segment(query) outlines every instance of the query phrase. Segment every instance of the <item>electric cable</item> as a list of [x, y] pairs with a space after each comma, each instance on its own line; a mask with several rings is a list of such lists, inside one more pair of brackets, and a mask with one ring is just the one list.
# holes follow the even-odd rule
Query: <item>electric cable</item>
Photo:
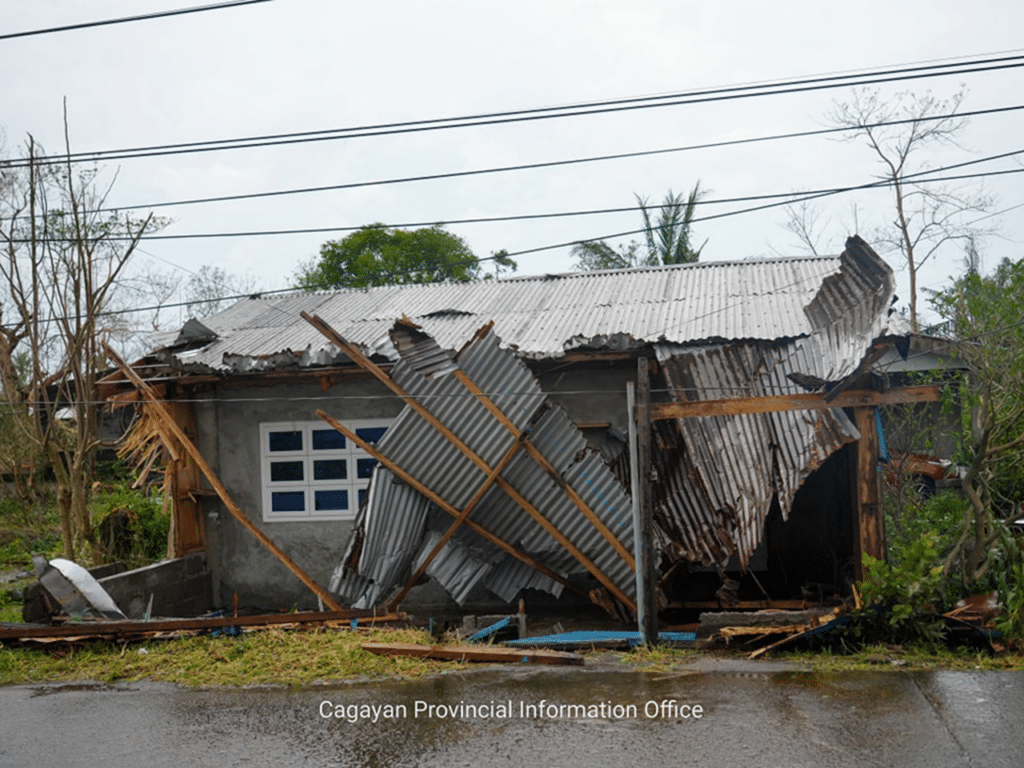
[[437, 118], [372, 125], [237, 138], [177, 143], [110, 150], [99, 150], [53, 155], [38, 159], [39, 163], [95, 162], [99, 160], [124, 159], [273, 146], [321, 141], [393, 135], [447, 129], [474, 127], [674, 106], [686, 106], [755, 97], [784, 95], [845, 87], [853, 87], [945, 76], [971, 74], [1024, 67], [1024, 54], [962, 61], [946, 64], [905, 67], [822, 77], [791, 78], [754, 85], [728, 86], [656, 96], [615, 99], [564, 106], [505, 111], [446, 118]]
[[160, 18], [229, 8], [259, 3], [269, 2], [272, 0], [232, 0], [232, 1], [208, 5], [177, 9], [125, 17], [67, 25], [56, 27], [11, 33], [0, 34], [0, 41], [5, 40], [61, 32]]

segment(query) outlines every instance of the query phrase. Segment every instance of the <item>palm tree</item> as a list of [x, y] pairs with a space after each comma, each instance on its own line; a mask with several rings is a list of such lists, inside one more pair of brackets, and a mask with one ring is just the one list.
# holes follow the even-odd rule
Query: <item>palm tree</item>
[[[575, 259], [575, 268], [582, 271], [615, 269], [689, 263], [697, 262], [704, 244], [695, 250], [691, 247], [690, 230], [696, 206], [704, 193], [698, 181], [687, 197], [669, 190], [661, 206], [649, 206], [646, 198], [635, 195], [643, 218], [646, 247], [646, 254], [638, 242], [632, 241], [616, 250], [602, 240], [580, 242], [574, 246], [571, 252]], [[653, 212], [656, 208], [658, 212], [655, 218]]]
[[675, 264], [694, 263], [698, 261], [703, 245], [695, 250], [691, 247], [690, 231], [696, 205], [703, 194], [698, 180], [688, 197], [684, 198], [682, 194], [674, 194], [670, 188], [660, 206], [656, 222], [652, 220], [652, 213], [645, 198], [636, 197], [644, 222], [649, 264]]

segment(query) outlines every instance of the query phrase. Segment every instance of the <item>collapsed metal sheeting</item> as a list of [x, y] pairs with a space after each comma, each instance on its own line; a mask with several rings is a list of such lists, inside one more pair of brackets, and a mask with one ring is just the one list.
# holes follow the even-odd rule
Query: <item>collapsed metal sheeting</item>
[[[861, 436], [840, 408], [823, 411], [794, 411], [681, 419], [657, 427], [655, 518], [664, 552], [671, 559], [723, 565], [735, 554], [744, 569], [763, 539], [765, 522], [773, 500], [777, 498], [785, 518], [803, 481], [835, 451]], [[655, 347], [673, 395], [685, 401], [690, 393], [700, 393], [701, 399], [762, 396], [792, 392], [795, 386], [819, 390], [856, 372], [874, 340], [886, 333], [895, 282], [891, 270], [860, 238], [849, 238], [838, 273], [824, 281], [816, 297], [803, 311], [815, 330], [808, 336], [774, 343], [753, 341], [695, 348], [666, 344]]]
[[[633, 548], [629, 495], [561, 408], [549, 401], [532, 374], [512, 351], [500, 349], [500, 340], [487, 325], [454, 358], [459, 370], [481, 389], [516, 430], [528, 430], [528, 440], [554, 468], [560, 480], [554, 480], [526, 450], [519, 450], [502, 471], [501, 478], [538, 510], [625, 595], [635, 596], [634, 571], [570, 498], [563, 485], [573, 489], [628, 551]], [[391, 480], [380, 466], [375, 471], [367, 501], [357, 518], [344, 556], [331, 581], [330, 589], [359, 608], [375, 605], [417, 567], [452, 521], [449, 516], [424, 513], [431, 505], [414, 490]], [[455, 508], [462, 510], [486, 480], [486, 474], [447, 438], [407, 405], [375, 448]], [[426, 570], [460, 603], [480, 584], [508, 602], [527, 586], [559, 595], [563, 585], [527, 566], [473, 532], [461, 527]], [[515, 435], [453, 376], [425, 377], [404, 359], [392, 370], [392, 378], [492, 468], [516, 443]], [[471, 520], [562, 576], [585, 572], [583, 565], [496, 483], [488, 489], [472, 513]], [[424, 351], [424, 346], [401, 343], [398, 351]]]

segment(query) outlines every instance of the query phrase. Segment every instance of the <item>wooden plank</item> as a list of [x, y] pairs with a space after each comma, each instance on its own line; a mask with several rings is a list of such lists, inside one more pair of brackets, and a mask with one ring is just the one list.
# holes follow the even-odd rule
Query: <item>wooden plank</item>
[[894, 389], [884, 392], [862, 390], [848, 391], [827, 402], [821, 394], [796, 394], [686, 402], [652, 403], [650, 417], [653, 421], [677, 418], [686, 418], [776, 412], [795, 410], [821, 410], [835, 408], [855, 407], [922, 402], [940, 402], [941, 390], [934, 386], [916, 386]]
[[360, 646], [363, 650], [379, 655], [396, 656], [461, 661], [544, 664], [555, 665], [581, 665], [585, 662], [582, 656], [572, 653], [539, 649], [520, 649], [491, 646], [452, 646], [438, 645], [430, 646], [402, 643], [365, 643]]
[[307, 574], [261, 530], [257, 527], [237, 505], [196, 447], [170, 415], [161, 400], [157, 399], [148, 386], [108, 345], [104, 344], [103, 349], [108, 357], [144, 395], [146, 406], [154, 416], [162, 432], [165, 444], [175, 440], [193, 460], [196, 466], [213, 488], [232, 516], [255, 537], [290, 571], [331, 609], [339, 611], [343, 608], [329, 593]]
[[884, 518], [882, 507], [882, 487], [879, 463], [879, 444], [873, 407], [861, 407], [854, 410], [854, 422], [861, 436], [855, 447], [855, 460], [853, 464], [854, 511], [855, 519], [855, 572], [858, 582], [864, 578], [863, 555], [867, 554], [877, 559], [885, 559]]
[[[348, 342], [319, 317], [301, 311], [301, 316], [323, 334], [356, 363], [364, 368], [405, 402], [471, 461], [487, 476], [493, 469], [425, 407], [390, 378], [356, 347]], [[526, 512], [591, 574], [631, 611], [635, 611], [634, 602], [555, 526], [508, 482], [499, 476], [495, 481], [509, 497]]]

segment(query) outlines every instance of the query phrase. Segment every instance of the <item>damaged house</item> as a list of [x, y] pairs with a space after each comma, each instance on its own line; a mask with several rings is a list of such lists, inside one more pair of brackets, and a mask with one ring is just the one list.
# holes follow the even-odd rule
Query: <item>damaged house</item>
[[[634, 485], [649, 482], [653, 559], [661, 605], [736, 600], [746, 591], [790, 598], [810, 589], [841, 594], [854, 576], [861, 551], [882, 553], [874, 407], [885, 402], [935, 399], [925, 388], [888, 390], [871, 365], [907, 339], [901, 322], [891, 314], [894, 284], [891, 269], [855, 236], [839, 257], [754, 260], [526, 277], [462, 284], [430, 284], [247, 298], [201, 322], [191, 320], [150, 355], [104, 380], [102, 393], [117, 405], [137, 407], [135, 444], [143, 461], [166, 462], [175, 553], [203, 552], [213, 578], [213, 606], [260, 609], [322, 604], [384, 609], [405, 606], [492, 608], [518, 599], [591, 601], [625, 617], [636, 609], [635, 547], [645, 531], [634, 523]], [[630, 449], [637, 411], [652, 433], [647, 449]], [[626, 403], [634, 384], [641, 388], [635, 410]]]

